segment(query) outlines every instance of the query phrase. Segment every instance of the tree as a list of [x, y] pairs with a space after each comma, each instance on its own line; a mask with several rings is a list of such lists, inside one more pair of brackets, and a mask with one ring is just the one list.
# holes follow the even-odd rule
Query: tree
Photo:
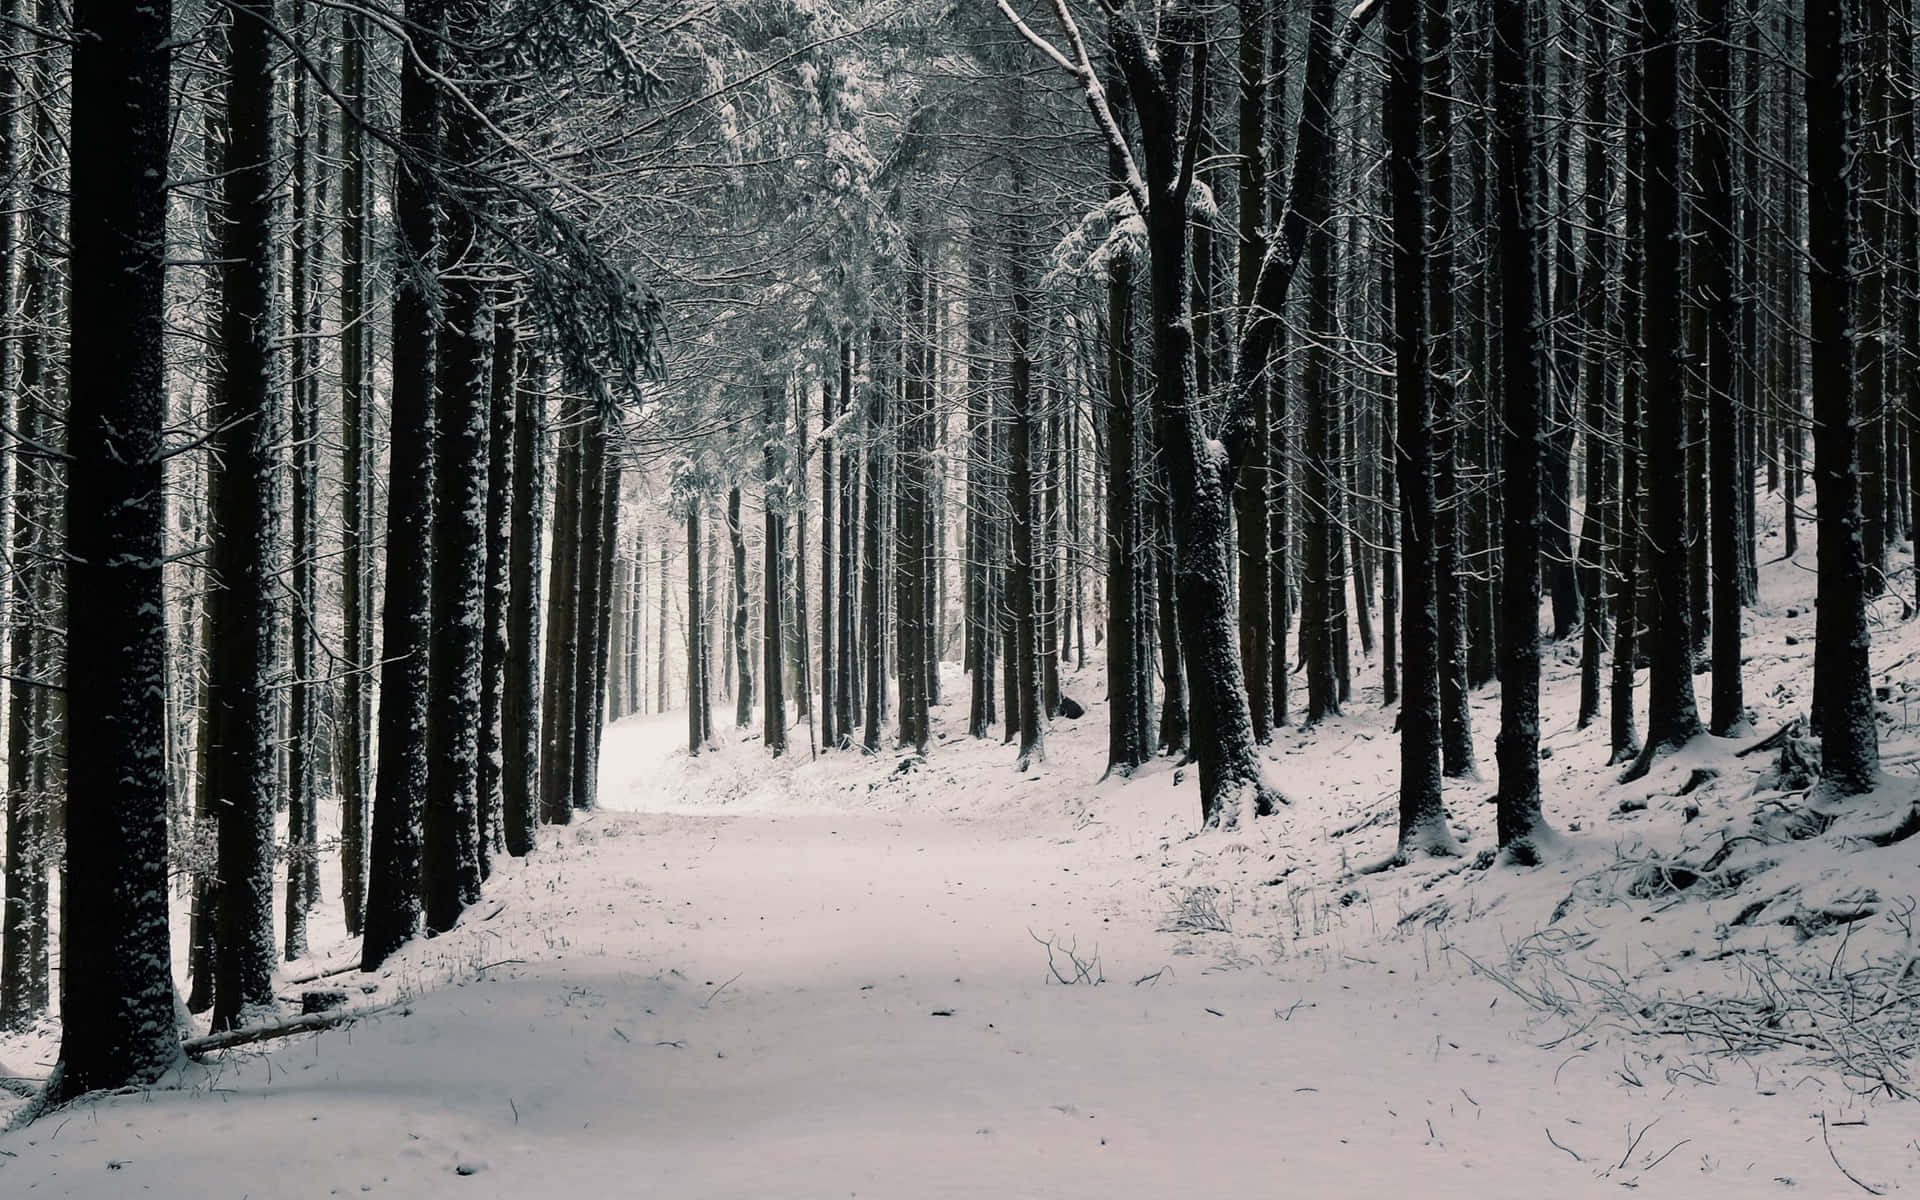
[[432, 273], [438, 262], [439, 240], [435, 197], [427, 166], [440, 153], [441, 123], [434, 77], [441, 72], [442, 42], [436, 33], [444, 19], [444, 0], [410, 0], [407, 18], [430, 35], [409, 40], [401, 71], [400, 124], [393, 207], [400, 264], [393, 289], [390, 471], [378, 745], [362, 965], [371, 971], [414, 935], [421, 917], [422, 824], [428, 784], [428, 675], [436, 332], [440, 319]]
[[270, 568], [280, 520], [276, 452], [280, 435], [271, 352], [273, 332], [273, 252], [269, 221], [272, 200], [274, 88], [269, 4], [242, 3], [235, 6], [228, 31], [227, 150], [222, 172], [220, 329], [223, 364], [213, 413], [213, 453], [220, 467], [212, 503], [213, 539], [209, 560], [215, 581], [209, 612], [214, 631], [209, 680], [208, 780], [217, 838], [213, 1029], [234, 1028], [248, 1009], [274, 1002], [273, 839], [277, 784], [273, 671], [277, 583]]
[[1536, 0], [1493, 0], [1494, 161], [1500, 261], [1503, 507], [1500, 644], [1501, 724], [1495, 748], [1498, 767], [1497, 819], [1499, 847], [1508, 860], [1523, 865], [1538, 863], [1555, 838], [1542, 816], [1539, 785], [1539, 615], [1541, 592], [1540, 479], [1543, 354], [1537, 284], [1540, 256], [1529, 60]]
[[726, 518], [731, 547], [733, 598], [731, 621], [732, 639], [735, 655], [735, 728], [746, 729], [751, 718], [753, 691], [749, 644], [749, 594], [747, 580], [747, 558], [741, 515], [741, 489], [736, 481], [729, 491]]
[[1731, 78], [1732, 23], [1727, 0], [1703, 0], [1700, 11], [1703, 26], [1695, 54], [1706, 106], [1692, 161], [1706, 231], [1704, 278], [1695, 282], [1707, 311], [1708, 458], [1710, 471], [1712, 694], [1711, 731], [1725, 736], [1744, 718], [1741, 622], [1742, 565], [1740, 548], [1752, 477], [1739, 452], [1740, 398], [1736, 393], [1736, 375], [1744, 349], [1739, 341], [1740, 305], [1735, 276], [1737, 216], [1731, 142], [1734, 125]]
[[[508, 853], [520, 858], [532, 852], [540, 809], [542, 710], [535, 698], [542, 693], [539, 650], [542, 597], [540, 572], [544, 523], [542, 519], [546, 488], [546, 399], [538, 375], [516, 369], [510, 377], [514, 407], [511, 474], [513, 490], [509, 547], [508, 650], [503, 699], [503, 747], [502, 810], [504, 839]], [[518, 354], [517, 314], [504, 309], [496, 328], [496, 340], [505, 336]]]
[[1679, 150], [1675, 123], [1679, 80], [1678, 55], [1673, 0], [1642, 0], [1644, 181], [1643, 395], [1648, 424], [1645, 525], [1655, 601], [1649, 649], [1649, 712], [1646, 742], [1634, 773], [1644, 772], [1656, 752], [1683, 744], [1702, 732], [1692, 682], [1693, 638], [1687, 516], [1686, 410], [1680, 349], [1681, 241]]
[[167, 893], [167, 777], [164, 752], [165, 614], [162, 591], [165, 269], [172, 12], [168, 0], [128, 8], [111, 0], [77, 0], [73, 5], [70, 213], [71, 297], [68, 527], [72, 557], [68, 615], [72, 677], [95, 682], [69, 696], [68, 718], [74, 742], [88, 748], [69, 763], [67, 877], [85, 884], [63, 888], [62, 1029], [59, 1058], [44, 1095], [56, 1103], [92, 1090], [151, 1083], [182, 1060], [175, 1024]]
[[1850, 37], [1856, 15], [1851, 0], [1807, 0], [1805, 7], [1805, 116], [1811, 135], [1807, 143], [1809, 296], [1812, 317], [1811, 370], [1814, 422], [1814, 465], [1819, 529], [1813, 720], [1822, 742], [1822, 768], [1826, 784], [1843, 796], [1869, 791], [1877, 781], [1879, 766], [1877, 731], [1869, 679], [1869, 636], [1866, 618], [1867, 574], [1856, 462], [1855, 376], [1849, 314], [1855, 239], [1851, 209], [1850, 166], [1859, 135]]
[[1435, 536], [1426, 294], [1427, 198], [1422, 178], [1423, 59], [1422, 0], [1388, 0], [1386, 37], [1389, 62], [1388, 101], [1390, 136], [1389, 185], [1392, 195], [1395, 378], [1397, 433], [1394, 461], [1401, 523], [1402, 625], [1405, 683], [1400, 712], [1400, 816], [1397, 855], [1403, 861], [1417, 852], [1450, 855], [1459, 853], [1447, 824], [1442, 792]]
[[336, 744], [337, 784], [341, 797], [341, 844], [342, 904], [348, 933], [361, 934], [367, 881], [366, 865], [369, 737], [371, 719], [372, 626], [370, 621], [372, 561], [366, 544], [370, 517], [372, 377], [371, 337], [366, 318], [366, 268], [369, 246], [369, 216], [367, 154], [357, 113], [344, 110], [364, 105], [366, 89], [366, 20], [358, 11], [343, 14], [340, 141], [344, 167], [341, 195], [340, 365], [342, 442], [341, 577], [343, 637], [340, 733]]

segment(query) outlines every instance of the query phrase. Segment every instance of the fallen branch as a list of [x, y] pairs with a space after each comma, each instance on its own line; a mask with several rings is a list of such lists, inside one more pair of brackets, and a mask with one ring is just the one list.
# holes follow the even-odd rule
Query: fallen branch
[[1869, 1185], [1857, 1177], [1840, 1162], [1832, 1146], [1828, 1133], [1828, 1123], [1823, 1111], [1820, 1115], [1823, 1141], [1835, 1166], [1846, 1178], [1871, 1195], [1882, 1195], [1882, 1191]]
[[361, 967], [357, 962], [346, 965], [332, 968], [316, 973], [290, 978], [285, 982], [296, 985], [316, 982], [341, 975], [361, 972]]
[[1557, 1141], [1552, 1134], [1550, 1128], [1543, 1127], [1549, 1142], [1555, 1147], [1568, 1154], [1577, 1162], [1584, 1162], [1583, 1158], [1576, 1152]]
[[[198, 1058], [213, 1052], [304, 1033], [323, 1031], [394, 1010], [401, 1002], [367, 1009], [310, 1014], [279, 1023], [223, 1031], [185, 1040], [181, 1048], [189, 1057]], [[400, 1007], [400, 1015], [407, 1015], [412, 1010]]]

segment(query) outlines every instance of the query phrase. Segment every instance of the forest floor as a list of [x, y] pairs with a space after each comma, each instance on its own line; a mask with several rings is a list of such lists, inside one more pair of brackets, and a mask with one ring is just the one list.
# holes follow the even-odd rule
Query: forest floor
[[[1768, 563], [1748, 626], [1752, 734], [1694, 745], [1631, 785], [1606, 764], [1606, 725], [1576, 731], [1577, 667], [1572, 646], [1548, 655], [1545, 809], [1566, 843], [1543, 868], [1482, 867], [1492, 831], [1491, 782], [1449, 782], [1448, 800], [1469, 857], [1361, 874], [1391, 849], [1397, 752], [1370, 658], [1344, 717], [1275, 740], [1271, 770], [1294, 804], [1247, 829], [1200, 835], [1193, 778], [1166, 763], [1098, 783], [1107, 738], [1097, 669], [1068, 680], [1090, 716], [1050, 728], [1045, 762], [1017, 775], [1005, 746], [964, 738], [964, 683], [949, 675], [930, 757], [809, 755], [804, 723], [786, 761], [727, 731], [718, 751], [688, 759], [684, 713], [623, 721], [607, 732], [600, 811], [544, 836], [538, 856], [502, 867], [457, 930], [407, 948], [377, 977], [337, 977], [373, 1015], [350, 1027], [218, 1055], [167, 1088], [87, 1102], [0, 1137], [0, 1195], [215, 1197], [255, 1196], [1096, 1197], [1251, 1194], [1507, 1197], [1911, 1194], [1920, 1190], [1920, 1120], [1909, 1054], [1920, 1034], [1913, 895], [1920, 892], [1920, 837], [1876, 846], [1914, 802], [1920, 745], [1907, 710], [1920, 627], [1883, 600], [1874, 646], [1889, 780], [1879, 793], [1830, 812], [1777, 776], [1774, 752], [1739, 755], [1804, 708], [1811, 675], [1811, 545], [1797, 562]], [[44, 1071], [52, 1025], [0, 1044], [0, 1063]], [[1498, 693], [1488, 688], [1473, 709], [1483, 768], [1490, 781]], [[338, 929], [319, 929], [307, 974], [353, 957]]]

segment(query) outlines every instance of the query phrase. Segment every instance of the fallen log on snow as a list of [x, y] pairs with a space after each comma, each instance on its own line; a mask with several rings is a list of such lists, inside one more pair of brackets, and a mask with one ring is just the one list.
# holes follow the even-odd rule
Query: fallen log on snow
[[366, 1018], [397, 1010], [401, 1016], [408, 1015], [411, 1010], [401, 1006], [401, 1001], [368, 1009], [350, 1010], [335, 1010], [305, 1015], [278, 1023], [223, 1031], [185, 1040], [181, 1047], [189, 1057], [197, 1058], [216, 1051], [309, 1032], [317, 1032], [345, 1025]]

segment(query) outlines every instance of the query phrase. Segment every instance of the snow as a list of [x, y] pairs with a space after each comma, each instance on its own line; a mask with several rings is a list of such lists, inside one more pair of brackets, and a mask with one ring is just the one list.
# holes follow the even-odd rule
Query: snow
[[[1735, 1057], [1654, 1029], [1618, 997], [1693, 996], [1728, 1013], [1789, 971], [1859, 970], [1902, 947], [1899, 913], [1920, 888], [1914, 841], [1864, 851], [1831, 837], [1755, 847], [1776, 864], [1708, 900], [1632, 887], [1651, 855], [1695, 861], [1727, 831], [1748, 831], [1770, 755], [1734, 756], [1804, 705], [1811, 681], [1811, 541], [1796, 562], [1769, 563], [1748, 626], [1748, 694], [1760, 709], [1751, 737], [1693, 745], [1632, 786], [1605, 767], [1606, 722], [1578, 732], [1575, 650], [1550, 645], [1543, 694], [1543, 796], [1568, 855], [1531, 871], [1436, 860], [1373, 876], [1350, 874], [1392, 850], [1395, 756], [1374, 662], [1364, 662], [1347, 715], [1311, 732], [1282, 730], [1265, 765], [1294, 805], [1231, 833], [1198, 835], [1194, 774], [1158, 760], [1127, 780], [1103, 780], [1105, 713], [1051, 727], [1048, 761], [1016, 775], [1011, 747], [964, 738], [966, 689], [949, 676], [929, 756], [764, 755], [757, 740], [723, 728], [718, 750], [688, 759], [682, 713], [631, 719], [607, 731], [599, 813], [543, 835], [538, 856], [503, 866], [454, 932], [409, 946], [378, 976], [328, 980], [381, 1012], [352, 1027], [231, 1052], [184, 1072], [178, 1087], [91, 1101], [0, 1137], [0, 1194], [70, 1196], [519, 1195], [1075, 1197], [1308, 1194], [1504, 1197], [1840, 1195], [1858, 1192], [1836, 1165], [1892, 1195], [1920, 1180], [1920, 1110], [1791, 1048]], [[1886, 599], [1875, 631], [1888, 785], [1841, 826], [1883, 824], [1913, 797], [1916, 743], [1900, 698], [1920, 636]], [[1758, 900], [1780, 913], [1828, 906], [1872, 887], [1882, 911], [1802, 942], [1796, 928], [1736, 914]], [[1492, 844], [1491, 782], [1448, 782], [1449, 813], [1470, 857]], [[0, 1043], [1, 1074], [45, 1070], [50, 1027]], [[353, 957], [330, 908], [317, 917], [306, 973]], [[1480, 761], [1491, 772], [1498, 692], [1475, 694]], [[1723, 773], [1683, 799], [1673, 794], [1698, 765]], [[1076, 978], [1069, 950], [1103, 983], [1062, 985], [1049, 969]], [[1068, 684], [1078, 698], [1101, 694], [1098, 667]]]

